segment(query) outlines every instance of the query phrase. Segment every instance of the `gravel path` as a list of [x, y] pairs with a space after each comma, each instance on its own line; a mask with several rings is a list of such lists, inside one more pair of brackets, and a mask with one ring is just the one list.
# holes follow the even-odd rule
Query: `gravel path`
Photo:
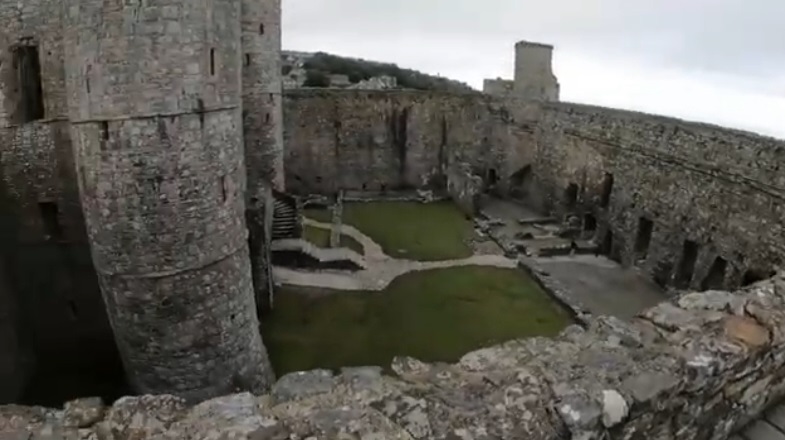
[[[357, 241], [364, 247], [367, 269], [355, 272], [337, 271], [321, 271], [317, 272], [296, 270], [280, 267], [273, 267], [274, 278], [277, 284], [317, 287], [339, 290], [384, 290], [394, 278], [409, 272], [472, 265], [512, 268], [517, 267], [517, 261], [500, 255], [476, 255], [464, 259], [426, 262], [394, 258], [384, 253], [381, 247], [369, 237], [350, 225], [342, 225], [340, 232], [351, 237]], [[328, 223], [322, 223], [306, 218], [303, 224], [328, 229], [332, 226]]]

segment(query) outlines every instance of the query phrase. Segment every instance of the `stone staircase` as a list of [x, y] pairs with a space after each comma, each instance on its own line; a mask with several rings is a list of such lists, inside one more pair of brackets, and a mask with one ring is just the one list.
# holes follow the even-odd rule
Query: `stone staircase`
[[295, 238], [300, 237], [300, 225], [298, 208], [295, 198], [280, 192], [274, 192], [274, 209], [271, 239], [276, 240]]
[[367, 269], [367, 265], [362, 256], [347, 248], [320, 248], [303, 239], [281, 239], [272, 243], [272, 259], [275, 266], [316, 270], [334, 270], [355, 271]]

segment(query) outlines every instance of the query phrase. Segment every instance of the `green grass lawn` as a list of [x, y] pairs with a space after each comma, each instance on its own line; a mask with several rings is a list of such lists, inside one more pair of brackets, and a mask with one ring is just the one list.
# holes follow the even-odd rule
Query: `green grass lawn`
[[[318, 247], [323, 248], [328, 248], [330, 241], [330, 230], [328, 229], [305, 225], [303, 229], [303, 238]], [[341, 233], [340, 240], [340, 244], [342, 247], [346, 247], [362, 255], [364, 254], [364, 249], [361, 243], [349, 236]]]
[[[424, 261], [433, 261], [466, 258], [471, 256], [472, 252], [467, 242], [474, 234], [472, 222], [466, 218], [452, 202], [438, 202], [425, 204], [416, 202], [390, 202], [348, 203], [344, 205], [343, 220], [346, 224], [352, 225], [370, 237], [380, 245], [389, 256]], [[329, 210], [306, 209], [305, 216], [323, 222], [331, 222], [331, 215]]]
[[394, 356], [405, 355], [428, 361], [455, 361], [471, 350], [520, 337], [555, 335], [571, 322], [570, 315], [550, 298], [536, 283], [521, 270], [473, 266], [408, 273], [396, 279], [383, 292], [336, 292], [296, 287], [278, 288], [273, 312], [262, 319], [263, 336], [277, 374], [320, 368], [336, 369], [345, 366], [379, 365], [387, 368]]

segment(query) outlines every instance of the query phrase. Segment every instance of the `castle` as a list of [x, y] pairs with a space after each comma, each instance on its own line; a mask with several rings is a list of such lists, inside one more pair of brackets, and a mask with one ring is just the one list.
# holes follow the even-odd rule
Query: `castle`
[[[1, 3], [0, 86], [2, 93], [0, 177], [0, 258], [0, 397], [17, 396], [33, 368], [52, 366], [90, 372], [102, 351], [117, 350], [135, 393], [175, 394], [193, 402], [242, 390], [263, 393], [274, 378], [259, 332], [257, 309], [269, 306], [272, 286], [268, 249], [274, 234], [274, 204], [289, 203], [286, 194], [333, 194], [339, 191], [380, 192], [398, 189], [428, 189], [447, 192], [468, 214], [475, 213], [481, 192], [523, 201], [557, 217], [577, 217], [583, 229], [601, 244], [602, 252], [626, 267], [636, 267], [664, 287], [702, 291], [745, 289], [774, 275], [785, 254], [785, 169], [785, 141], [705, 124], [559, 101], [559, 84], [551, 69], [552, 46], [528, 42], [516, 43], [515, 80], [486, 80], [484, 93], [451, 94], [404, 90], [298, 89], [282, 93], [280, 61], [280, 0], [183, 2], [40, 0]], [[600, 323], [591, 338], [618, 328]], [[688, 327], [689, 343], [705, 340]], [[780, 380], [780, 361], [770, 369]], [[743, 407], [749, 416], [763, 407]], [[688, 418], [711, 427], [710, 419]], [[718, 375], [721, 386], [733, 381]]]

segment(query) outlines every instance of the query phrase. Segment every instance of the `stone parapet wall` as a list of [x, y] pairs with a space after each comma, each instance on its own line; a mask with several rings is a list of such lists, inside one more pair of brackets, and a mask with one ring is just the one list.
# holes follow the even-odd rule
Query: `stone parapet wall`
[[67, 404], [64, 411], [14, 406], [0, 407], [0, 433], [16, 435], [50, 433], [117, 440], [166, 439], [370, 438], [401, 439], [495, 438], [536, 440], [555, 439], [601, 439], [722, 440], [785, 394], [785, 274], [781, 274], [737, 292], [713, 291], [686, 294], [677, 300], [658, 305], [628, 323], [605, 317], [596, 318], [586, 329], [572, 325], [555, 338], [533, 338], [517, 340], [467, 353], [456, 364], [428, 364], [409, 358], [396, 358], [393, 363], [394, 376], [383, 375], [379, 367], [347, 368], [337, 375], [321, 370], [284, 375], [273, 387], [271, 394], [259, 397], [248, 394], [229, 395], [189, 407], [181, 400], [171, 396], [123, 397], [107, 409], [88, 399]]

